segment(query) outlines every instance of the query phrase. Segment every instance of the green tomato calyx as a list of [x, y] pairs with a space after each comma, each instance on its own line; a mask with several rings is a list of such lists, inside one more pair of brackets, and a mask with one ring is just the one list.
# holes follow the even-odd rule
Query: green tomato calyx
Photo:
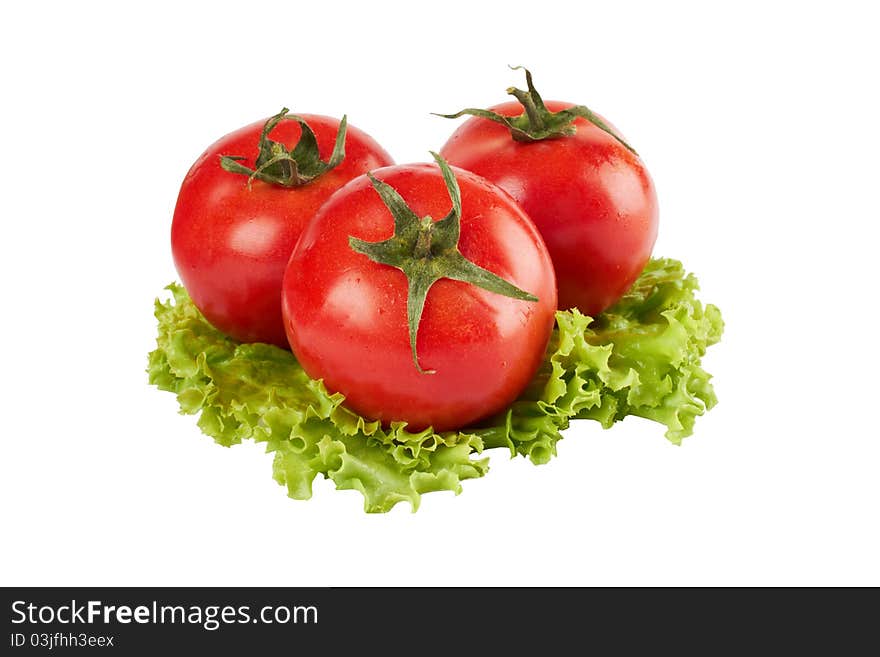
[[[259, 153], [253, 170], [240, 162], [247, 158], [234, 156], [221, 156], [221, 167], [229, 172], [248, 176], [247, 183], [249, 188], [254, 179], [288, 188], [300, 187], [339, 165], [345, 157], [345, 141], [347, 126], [347, 117], [343, 116], [340, 122], [331, 156], [326, 162], [320, 158], [316, 136], [306, 121], [298, 115], [290, 114], [288, 108], [283, 108], [280, 112], [269, 119], [264, 126], [259, 139]], [[295, 147], [289, 149], [284, 145], [269, 138], [269, 133], [283, 120], [297, 121], [301, 128], [301, 136]]]
[[453, 119], [468, 115], [484, 118], [506, 126], [510, 130], [513, 140], [526, 143], [575, 135], [577, 129], [573, 122], [580, 116], [613, 137], [631, 152], [637, 154], [635, 150], [600, 117], [585, 106], [578, 105], [555, 112], [550, 111], [545, 105], [539, 93], [534, 87], [530, 71], [519, 65], [510, 69], [525, 71], [527, 87], [527, 91], [510, 86], [506, 91], [513, 96], [523, 105], [524, 111], [521, 115], [514, 117], [507, 117], [487, 109], [467, 108], [453, 114], [435, 114], [440, 117]]
[[501, 295], [534, 303], [538, 299], [464, 257], [458, 248], [462, 208], [459, 185], [450, 167], [442, 157], [432, 152], [432, 156], [439, 166], [452, 203], [451, 211], [442, 219], [435, 221], [429, 216], [419, 218], [395, 189], [371, 174], [367, 174], [374, 188], [394, 218], [394, 234], [389, 239], [378, 242], [369, 242], [350, 236], [349, 243], [352, 249], [378, 263], [399, 268], [406, 276], [408, 285], [407, 298], [407, 318], [413, 362], [419, 372], [431, 374], [435, 370], [423, 370], [419, 363], [416, 346], [418, 330], [428, 292], [437, 279], [445, 278], [465, 282]]

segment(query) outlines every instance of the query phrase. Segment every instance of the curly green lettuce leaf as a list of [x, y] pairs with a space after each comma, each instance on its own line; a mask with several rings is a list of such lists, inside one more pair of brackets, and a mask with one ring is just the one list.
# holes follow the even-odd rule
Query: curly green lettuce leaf
[[320, 381], [310, 379], [289, 351], [265, 344], [241, 344], [221, 334], [204, 319], [180, 285], [169, 286], [173, 299], [155, 304], [159, 328], [156, 349], [149, 355], [149, 382], [176, 395], [182, 413], [199, 415], [198, 427], [221, 445], [230, 446], [248, 440], [263, 442], [274, 455], [273, 475], [294, 499], [309, 499], [317, 474], [333, 481], [337, 489], [360, 491], [367, 512], [385, 512], [405, 500], [417, 511], [422, 493], [445, 490], [460, 493], [462, 480], [481, 477], [488, 471], [488, 459], [480, 456], [485, 448], [504, 447], [540, 465], [556, 454], [556, 444], [572, 419], [595, 419], [605, 428], [631, 414], [665, 424], [667, 439], [677, 444], [692, 432], [695, 418], [717, 403], [708, 375], [699, 365], [707, 347], [719, 340], [723, 327], [719, 309], [696, 300], [697, 281], [676, 260], [652, 260], [630, 292], [594, 321], [576, 311], [557, 312], [557, 324], [542, 367], [526, 391], [507, 411], [479, 425], [456, 432], [408, 431], [403, 422], [385, 428], [346, 409], [342, 395], [329, 393]]
[[605, 429], [629, 415], [644, 417], [666, 426], [666, 438], [676, 445], [692, 433], [695, 419], [718, 403], [708, 373], [700, 366], [707, 347], [718, 342], [724, 329], [719, 309], [711, 304], [704, 305], [694, 296], [699, 287], [695, 277], [685, 272], [681, 263], [671, 259], [653, 259], [631, 289], [619, 302], [594, 320], [576, 310], [556, 312], [557, 324], [543, 364], [531, 385], [507, 411], [476, 431], [488, 448], [504, 446], [540, 465], [556, 455], [556, 444], [572, 419], [596, 419]]
[[478, 436], [465, 434], [437, 435], [430, 431], [409, 432], [401, 422], [387, 429], [359, 417], [342, 406], [343, 396], [328, 393], [321, 382], [309, 379], [290, 352], [267, 344], [240, 344], [222, 335], [200, 315], [182, 287], [172, 284], [172, 301], [156, 303], [156, 316], [160, 323], [156, 350], [149, 355], [149, 382], [176, 394], [182, 413], [199, 414], [199, 428], [221, 445], [230, 446], [248, 439], [266, 443], [268, 451], [275, 453], [274, 474], [277, 481], [287, 486], [290, 497], [307, 500], [312, 495], [312, 482], [319, 473], [333, 481], [339, 489], [356, 489], [364, 495], [366, 512], [385, 512], [404, 499], [417, 510], [421, 493], [439, 490], [461, 491], [461, 480], [482, 476], [487, 470], [487, 458], [473, 458], [484, 448]]

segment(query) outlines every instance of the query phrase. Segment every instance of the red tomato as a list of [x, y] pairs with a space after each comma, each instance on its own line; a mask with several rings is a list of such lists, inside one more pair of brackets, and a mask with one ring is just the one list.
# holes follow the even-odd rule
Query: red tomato
[[[359, 177], [334, 194], [310, 222], [291, 257], [283, 282], [282, 301], [286, 329], [294, 353], [310, 377], [322, 379], [329, 390], [344, 394], [349, 408], [371, 419], [408, 422], [413, 429], [432, 426], [437, 432], [465, 426], [508, 407], [530, 381], [542, 361], [554, 323], [556, 296], [552, 264], [541, 237], [528, 217], [506, 193], [472, 173], [454, 170], [461, 190], [462, 210], [458, 248], [467, 259], [538, 298], [538, 302], [510, 298], [460, 281], [441, 278], [429, 289], [416, 339], [419, 364], [434, 373], [421, 373], [413, 361], [407, 322], [408, 279], [400, 269], [376, 262], [352, 249], [349, 236], [375, 243], [392, 237], [396, 222], [366, 175]], [[396, 190], [418, 217], [442, 218], [450, 211], [451, 201], [439, 169], [426, 163], [383, 168], [373, 173]]]
[[[239, 341], [272, 343], [287, 348], [280, 306], [281, 283], [285, 267], [295, 244], [307, 222], [330, 195], [348, 181], [366, 171], [394, 163], [389, 156], [368, 134], [348, 125], [345, 144], [345, 157], [339, 165], [298, 188], [283, 187], [256, 179], [248, 186], [247, 177], [226, 171], [220, 166], [220, 156], [244, 156], [243, 164], [253, 167], [258, 153], [259, 136], [266, 121], [260, 121], [230, 133], [209, 147], [193, 165], [183, 181], [174, 214], [171, 237], [174, 260], [185, 287], [197, 307], [215, 327]], [[300, 115], [315, 133], [321, 159], [326, 161], [330, 157], [340, 123], [337, 119], [315, 115]], [[300, 139], [301, 126], [293, 120], [283, 120], [270, 133], [272, 140], [291, 146]]]
[[[513, 196], [536, 224], [549, 250], [556, 271], [559, 309], [576, 308], [593, 317], [611, 305], [625, 293], [643, 270], [651, 254], [658, 230], [658, 207], [653, 183], [641, 159], [612, 136], [584, 118], [575, 118], [575, 135], [530, 142], [515, 141], [506, 126], [483, 118], [473, 117], [464, 122], [453, 134], [441, 150], [441, 155], [452, 164], [474, 172], [495, 183]], [[490, 109], [496, 113], [510, 117], [522, 115], [524, 106], [513, 100]], [[556, 111], [572, 107], [571, 103], [546, 101], [547, 110]]]

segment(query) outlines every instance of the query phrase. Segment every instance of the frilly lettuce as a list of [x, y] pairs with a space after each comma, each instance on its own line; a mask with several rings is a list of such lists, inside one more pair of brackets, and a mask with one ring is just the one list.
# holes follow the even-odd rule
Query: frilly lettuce
[[159, 329], [156, 348], [149, 356], [149, 383], [176, 394], [182, 414], [199, 414], [199, 428], [221, 445], [230, 446], [245, 440], [264, 442], [268, 451], [274, 453], [273, 475], [295, 500], [311, 498], [313, 481], [319, 473], [333, 481], [337, 489], [360, 490], [367, 512], [385, 512], [405, 500], [417, 511], [422, 493], [445, 490], [461, 493], [461, 481], [484, 476], [489, 469], [483, 450], [502, 446], [540, 465], [556, 454], [556, 444], [572, 419], [593, 418], [606, 428], [630, 414], [665, 424], [667, 439], [676, 444], [692, 433], [695, 418], [717, 403], [708, 375], [699, 364], [708, 346], [718, 341], [724, 325], [717, 307], [696, 300], [697, 281], [676, 260], [653, 259], [631, 290], [617, 304], [594, 320], [575, 311], [557, 312], [557, 324], [542, 367], [529, 387], [507, 411], [480, 424], [457, 432], [408, 431], [402, 422], [383, 427], [346, 409], [342, 394], [330, 394], [320, 381], [310, 380], [290, 352], [265, 344], [239, 344], [216, 330], [202, 317], [180, 285], [170, 284], [172, 300], [155, 303]]

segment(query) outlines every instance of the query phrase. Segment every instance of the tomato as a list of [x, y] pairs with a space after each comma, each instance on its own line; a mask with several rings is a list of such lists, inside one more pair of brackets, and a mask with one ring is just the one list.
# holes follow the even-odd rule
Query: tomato
[[[577, 308], [586, 314], [593, 316], [610, 306], [629, 289], [646, 265], [656, 239], [658, 227], [658, 208], [654, 185], [641, 159], [614, 135], [581, 116], [574, 117], [567, 129], [575, 134], [557, 134], [532, 141], [517, 141], [506, 125], [476, 115], [461, 125], [439, 152], [452, 164], [479, 174], [510, 193], [534, 221], [543, 237], [552, 258], [556, 273], [559, 309]], [[513, 101], [493, 107], [489, 111], [505, 117], [516, 117], [524, 114], [524, 104]], [[573, 107], [571, 103], [546, 101], [546, 110], [551, 113]]]
[[[209, 147], [192, 166], [182, 184], [174, 213], [171, 236], [174, 261], [183, 283], [195, 304], [212, 325], [239, 341], [272, 343], [287, 348], [280, 303], [282, 277], [293, 248], [307, 222], [334, 191], [353, 178], [369, 170], [391, 164], [391, 158], [371, 137], [350, 125], [345, 133], [345, 156], [338, 165], [300, 186], [286, 187], [257, 178], [252, 180], [223, 169], [220, 156], [244, 156], [239, 165], [254, 167], [260, 148], [260, 135], [267, 121], [260, 121], [230, 133]], [[330, 159], [341, 121], [330, 117], [300, 114], [314, 133], [318, 152], [310, 155]], [[273, 118], [279, 121], [269, 134], [278, 143], [297, 144], [303, 132], [298, 121], [283, 116], [286, 111]], [[303, 162], [302, 171], [308, 172], [317, 166], [315, 160]]]
[[[283, 282], [282, 303], [285, 325], [293, 352], [311, 378], [322, 379], [330, 391], [343, 393], [351, 410], [381, 422], [405, 421], [415, 430], [431, 426], [438, 431], [460, 428], [506, 408], [530, 382], [541, 362], [555, 321], [556, 295], [552, 264], [539, 233], [520, 207], [502, 190], [470, 172], [445, 169], [453, 180], [445, 185], [442, 171], [430, 164], [410, 164], [378, 169], [373, 183], [367, 175], [355, 179], [332, 196], [309, 223], [291, 257]], [[416, 265], [407, 260], [403, 267], [423, 266], [429, 269], [450, 252], [422, 239], [456, 215], [455, 200], [451, 201], [456, 178], [460, 193], [460, 223], [450, 229], [460, 255], [518, 293], [533, 295], [537, 300], [514, 298], [459, 280], [440, 277], [428, 290], [416, 333], [411, 332], [415, 274], [407, 274], [397, 265], [381, 264], [365, 254], [367, 248], [385, 245], [411, 228]], [[383, 187], [396, 191], [413, 213], [409, 229], [396, 219], [378, 192]], [[389, 261], [398, 256], [394, 246], [386, 255]]]

